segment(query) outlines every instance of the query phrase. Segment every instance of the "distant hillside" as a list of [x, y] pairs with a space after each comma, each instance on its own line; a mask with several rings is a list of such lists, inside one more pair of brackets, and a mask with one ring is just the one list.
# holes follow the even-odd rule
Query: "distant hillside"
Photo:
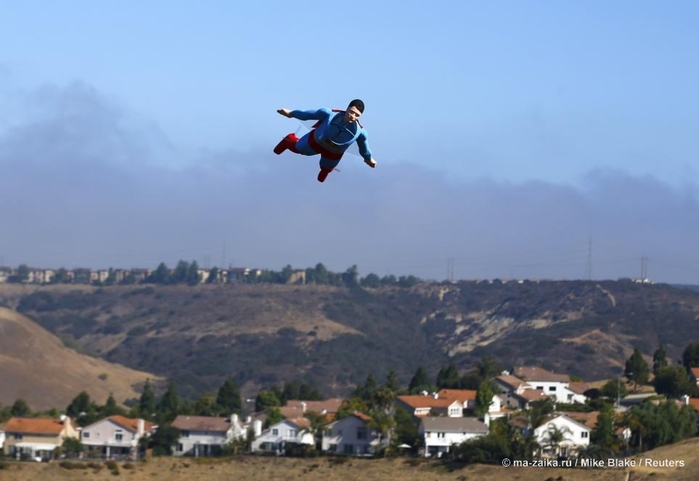
[[537, 364], [559, 373], [572, 374], [590, 380], [619, 376], [634, 347], [639, 347], [649, 359], [659, 342], [663, 342], [671, 360], [678, 359], [688, 343], [699, 337], [699, 292], [662, 285], [648, 285], [629, 282], [562, 281], [558, 282], [493, 282], [421, 283], [411, 287], [349, 288], [313, 285], [237, 284], [232, 285], [116, 286], [100, 288], [87, 286], [0, 286], [0, 303], [16, 308], [49, 329], [106, 359], [174, 379], [181, 395], [190, 396], [216, 389], [231, 375], [248, 395], [277, 383], [297, 379], [313, 383], [327, 396], [344, 394], [373, 371], [381, 383], [390, 369], [395, 370], [404, 386], [419, 366], [425, 366], [432, 375], [452, 360], [463, 372], [484, 356], [493, 356], [507, 367], [516, 364]]
[[7, 308], [0, 307], [0, 403], [5, 406], [10, 405], [18, 398], [25, 399], [33, 410], [43, 410], [55, 407], [63, 410], [80, 391], [85, 390], [97, 403], [104, 404], [111, 391], [118, 403], [140, 395], [133, 387], [142, 384], [148, 378], [158, 380], [157, 376], [137, 371], [78, 353], [64, 346], [60, 340], [30, 319]]

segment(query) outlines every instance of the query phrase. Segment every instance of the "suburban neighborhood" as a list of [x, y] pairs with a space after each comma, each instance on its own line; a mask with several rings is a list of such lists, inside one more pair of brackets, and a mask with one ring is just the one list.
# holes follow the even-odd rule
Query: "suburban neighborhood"
[[[556, 459], [574, 456], [587, 452], [601, 416], [600, 411], [580, 409], [591, 401], [584, 393], [592, 392], [587, 384], [539, 367], [515, 366], [512, 371], [504, 371], [491, 379], [487, 405], [478, 402], [479, 391], [447, 388], [436, 391], [397, 395], [388, 410], [403, 412], [417, 428], [416, 445], [396, 444], [391, 428], [385, 429], [367, 413], [356, 411], [337, 417], [347, 400], [336, 398], [315, 401], [289, 400], [279, 410], [281, 420], [269, 422], [269, 412], [257, 412], [244, 416], [233, 413], [226, 417], [177, 415], [167, 429], [176, 429], [177, 436], [169, 447], [171, 456], [210, 457], [234, 452], [241, 453], [283, 455], [311, 450], [331, 455], [374, 456], [390, 448], [415, 456], [440, 458], [454, 454], [455, 449], [488, 435], [495, 424], [503, 421], [508, 429], [530, 442], [532, 457]], [[145, 457], [149, 439], [161, 428], [146, 419], [133, 419], [118, 415], [109, 416], [82, 427], [64, 414], [57, 418], [12, 417], [0, 427], [1, 450], [8, 459], [46, 461], [69, 457], [88, 459], [136, 460]], [[633, 424], [622, 422], [629, 405], [619, 403], [613, 408], [614, 436], [618, 442], [628, 445], [633, 435]], [[691, 406], [695, 415], [699, 409], [699, 399], [686, 396], [674, 402], [679, 406]], [[531, 412], [540, 412], [540, 419], [535, 422]]]

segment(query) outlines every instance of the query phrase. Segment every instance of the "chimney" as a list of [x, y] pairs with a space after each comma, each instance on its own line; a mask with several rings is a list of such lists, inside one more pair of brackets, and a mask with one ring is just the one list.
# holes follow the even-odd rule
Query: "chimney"
[[437, 392], [433, 392], [432, 395], [434, 399], [438, 399], [438, 394]]
[[238, 426], [238, 415], [236, 414], [232, 414], [230, 418], [231, 427], [232, 426]]
[[252, 417], [249, 415], [248, 415], [245, 420], [245, 424], [248, 425], [252, 422]]
[[689, 402], [690, 396], [689, 396], [685, 394], [681, 398], [683, 402], [684, 405], [689, 405]]
[[67, 418], [68, 417], [64, 414], [61, 414], [60, 417], [60, 421], [63, 425], [64, 424]]
[[137, 421], [137, 438], [141, 438], [144, 434], [144, 431], [145, 423], [143, 419], [139, 418]]
[[307, 405], [305, 401], [302, 401], [301, 404], [302, 410], [305, 414], [306, 410], [306, 407]]
[[255, 438], [259, 437], [261, 435], [262, 431], [262, 421], [258, 419], [256, 419], [253, 423], [253, 430]]

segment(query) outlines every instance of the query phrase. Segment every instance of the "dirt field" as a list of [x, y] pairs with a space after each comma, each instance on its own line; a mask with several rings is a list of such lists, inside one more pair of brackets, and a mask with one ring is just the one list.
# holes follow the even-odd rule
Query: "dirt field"
[[[384, 459], [376, 460], [348, 459], [343, 463], [337, 463], [331, 458], [303, 459], [241, 456], [237, 458], [222, 460], [202, 460], [163, 458], [151, 459], [144, 463], [134, 463], [132, 469], [125, 469], [123, 463], [119, 463], [119, 473], [117, 477], [102, 463], [102, 469], [63, 469], [56, 463], [5, 463], [5, 469], [0, 470], [0, 481], [46, 481], [99, 480], [150, 481], [163, 479], [169, 481], [211, 481], [244, 480], [282, 481], [291, 480], [318, 481], [386, 480], [415, 481], [436, 481], [449, 480], [468, 481], [495, 480], [544, 481], [548, 479], [560, 481], [621, 481], [627, 479], [624, 471], [617, 469], [588, 469], [584, 470], [543, 468], [507, 468], [496, 466], [471, 466], [451, 472], [434, 462], [422, 462], [405, 459]], [[648, 479], [665, 479], [665, 477], [654, 476]], [[673, 477], [677, 480], [689, 478]]]

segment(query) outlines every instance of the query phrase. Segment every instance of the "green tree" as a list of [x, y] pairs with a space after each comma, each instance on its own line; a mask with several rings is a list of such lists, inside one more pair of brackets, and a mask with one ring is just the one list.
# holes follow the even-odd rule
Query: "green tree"
[[457, 389], [460, 387], [461, 381], [458, 370], [455, 364], [452, 362], [445, 368], [441, 368], [437, 376], [436, 383], [438, 389]]
[[427, 391], [431, 390], [433, 386], [431, 384], [428, 373], [424, 367], [420, 365], [411, 379], [409, 386], [409, 392], [412, 394], [416, 394], [422, 391]]
[[180, 411], [180, 403], [174, 383], [170, 382], [166, 391], [161, 398], [156, 407], [156, 411], [158, 414], [159, 422], [164, 423], [168, 423], [173, 421]]
[[240, 413], [242, 408], [242, 400], [238, 386], [230, 379], [227, 379], [219, 389], [216, 401], [217, 404], [226, 415], [229, 415], [233, 413]]
[[615, 432], [615, 417], [612, 405], [606, 403], [602, 408], [598, 416], [596, 425], [591, 434], [591, 442], [607, 450], [614, 450], [617, 446], [618, 441]]
[[125, 409], [118, 405], [111, 392], [106, 401], [104, 406], [100, 410], [100, 415], [104, 417], [115, 415], [120, 415], [124, 416], [127, 414]]
[[190, 264], [186, 261], [180, 260], [176, 266], [174, 270], [171, 278], [171, 282], [177, 284], [186, 282], [188, 276]]
[[79, 438], [66, 437], [63, 441], [61, 446], [61, 450], [69, 457], [76, 457], [84, 451], [84, 447]]
[[150, 283], [159, 284], [167, 284], [171, 281], [171, 276], [169, 268], [167, 267], [165, 263], [161, 262], [157, 267], [155, 271], [152, 272], [146, 280], [146, 282]]
[[97, 406], [92, 400], [87, 392], [82, 391], [71, 401], [66, 410], [66, 414], [71, 418], [76, 420], [79, 425], [83, 427], [88, 425], [95, 421], [97, 417]]
[[678, 398], [683, 395], [692, 392], [694, 388], [686, 370], [682, 366], [677, 365], [661, 368], [654, 379], [653, 384], [657, 393], [665, 395], [672, 398]]
[[156, 411], [156, 397], [154, 391], [152, 387], [149, 379], [147, 379], [144, 385], [142, 393], [140, 397], [138, 405], [139, 409], [138, 409], [140, 416], [150, 420], [152, 416]]
[[692, 367], [699, 367], [699, 341], [694, 341], [687, 346], [684, 351], [682, 357], [682, 362], [688, 373]]
[[188, 267], [186, 276], [185, 280], [187, 284], [191, 286], [199, 284], [201, 280], [201, 277], [199, 271], [199, 267], [195, 259]]
[[388, 374], [384, 387], [397, 394], [401, 392], [401, 387], [396, 374], [394, 370], [390, 370]]
[[220, 271], [218, 267], [214, 267], [210, 269], [209, 274], [207, 278], [206, 283], [216, 283], [218, 282], [218, 278]]
[[283, 417], [279, 408], [275, 407], [269, 410], [264, 424], [265, 429], [272, 425], [276, 424], [283, 420]]
[[482, 417], [488, 412], [494, 396], [494, 392], [491, 385], [490, 381], [483, 381], [479, 387], [476, 394], [476, 409], [475, 409], [477, 417]]
[[566, 426], [559, 427], [554, 424], [550, 424], [547, 428], [545, 435], [545, 441], [546, 445], [550, 447], [553, 451], [555, 456], [558, 456], [560, 448], [561, 443], [567, 440], [570, 440], [570, 436], [572, 435], [572, 431]]
[[277, 396], [274, 391], [267, 391], [263, 390], [258, 392], [255, 402], [255, 412], [262, 412], [271, 407], [277, 407], [281, 406], [281, 402]]
[[334, 419], [337, 420], [342, 419], [357, 412], [368, 413], [370, 409], [368, 402], [358, 397], [354, 396], [349, 397], [344, 399], [339, 407]]
[[212, 393], [204, 393], [196, 400], [192, 407], [195, 415], [204, 416], [217, 416], [221, 414], [221, 409], [216, 400], [217, 396]]
[[354, 393], [354, 396], [358, 397], [366, 402], [367, 402], [373, 399], [378, 389], [378, 384], [373, 373], [369, 373], [363, 386], [358, 386]]
[[59, 268], [56, 272], [52, 280], [52, 283], [70, 283], [71, 281], [67, 269], [63, 268]]
[[353, 265], [346, 270], [342, 275], [342, 281], [345, 286], [352, 288], [359, 286], [358, 273], [358, 269], [356, 265]]
[[667, 356], [666, 351], [663, 344], [661, 343], [653, 355], [653, 362], [652, 371], [654, 375], [657, 375], [660, 370], [668, 365]]
[[608, 381], [604, 384], [601, 390], [601, 394], [606, 397], [610, 399], [615, 400], [626, 397], [628, 393], [625, 382], [622, 382], [620, 378], [616, 378]]
[[317, 284], [329, 284], [329, 273], [325, 267], [322, 263], [318, 263], [315, 267], [315, 272], [313, 276], [312, 276]]
[[150, 444], [153, 449], [153, 454], [156, 456], [167, 456], [172, 454], [172, 446], [176, 445], [182, 433], [179, 429], [169, 425], [163, 425], [158, 428], [150, 438]]
[[370, 273], [365, 277], [361, 279], [360, 283], [362, 287], [372, 288], [376, 288], [380, 287], [381, 283], [379, 276], [373, 273]]
[[628, 379], [634, 383], [634, 392], [636, 392], [638, 384], [644, 385], [648, 382], [649, 376], [649, 368], [639, 348], [635, 348], [630, 358], [626, 361], [624, 374]]
[[502, 366], [499, 362], [494, 359], [490, 357], [485, 357], [475, 363], [475, 368], [481, 380], [488, 380], [498, 375], [503, 370]]
[[28, 281], [29, 277], [29, 269], [27, 265], [26, 264], [22, 264], [18, 266], [16, 277], [18, 282], [23, 283]]
[[12, 417], [25, 417], [31, 415], [31, 410], [29, 406], [25, 400], [20, 398], [15, 401], [10, 409], [10, 413]]

